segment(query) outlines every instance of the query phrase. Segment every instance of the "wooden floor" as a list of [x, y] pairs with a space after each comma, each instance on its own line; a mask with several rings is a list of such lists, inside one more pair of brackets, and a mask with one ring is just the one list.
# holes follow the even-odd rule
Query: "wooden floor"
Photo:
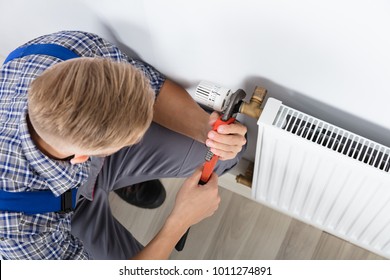
[[[383, 258], [308, 225], [259, 204], [223, 188], [219, 188], [222, 200], [219, 208], [213, 216], [192, 227], [184, 250], [180, 252], [173, 251], [170, 259], [216, 259], [220, 260], [227, 259], [294, 259], [298, 260], [315, 259], [383, 259]], [[111, 207], [115, 217], [143, 244], [147, 244], [158, 231], [171, 211], [177, 190], [181, 187], [182, 179], [162, 179], [167, 191], [167, 198], [165, 202], [160, 208], [151, 210], [136, 208], [124, 202], [114, 193], [110, 194]]]

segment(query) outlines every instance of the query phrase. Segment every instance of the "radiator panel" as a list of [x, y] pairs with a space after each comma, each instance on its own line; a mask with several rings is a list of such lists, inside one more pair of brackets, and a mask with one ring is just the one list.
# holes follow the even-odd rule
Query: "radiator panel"
[[[269, 100], [258, 123], [259, 127], [252, 194], [254, 199], [273, 208], [390, 259], [390, 177], [386, 155], [390, 149], [379, 144], [282, 105], [279, 101]], [[311, 130], [301, 128], [310, 126]], [[319, 131], [323, 133], [313, 133]]]

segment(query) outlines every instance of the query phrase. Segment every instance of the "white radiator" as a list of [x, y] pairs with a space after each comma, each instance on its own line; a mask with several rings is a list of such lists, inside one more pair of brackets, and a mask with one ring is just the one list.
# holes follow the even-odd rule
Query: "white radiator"
[[390, 259], [390, 149], [367, 139], [283, 105], [279, 100], [269, 98], [258, 122], [259, 129], [252, 189], [252, 198], [266, 205], [385, 257]]

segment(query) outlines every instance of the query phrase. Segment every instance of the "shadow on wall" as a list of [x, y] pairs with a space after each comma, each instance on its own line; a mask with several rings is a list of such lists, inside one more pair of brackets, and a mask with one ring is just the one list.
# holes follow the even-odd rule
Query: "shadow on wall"
[[[104, 31], [104, 38], [106, 39], [118, 47], [119, 49], [130, 57], [136, 59], [140, 59], [140, 57], [135, 51], [125, 44], [120, 40], [118, 35], [111, 26], [110, 26], [102, 21], [101, 22], [102, 28]], [[137, 30], [140, 31], [135, 33], [145, 34], [146, 33], [141, 31], [143, 30]], [[132, 27], [131, 29], [133, 34], [134, 33], [136, 28]]]
[[[139, 54], [133, 49], [127, 45], [120, 39], [118, 34], [113, 27], [106, 23], [101, 19], [100, 22], [103, 32], [104, 36], [103, 37], [108, 40], [112, 43], [116, 45], [119, 49], [130, 57], [139, 60], [143, 61], [146, 63], [150, 63], [144, 60], [140, 54]], [[132, 37], [142, 41], [144, 45], [151, 45], [151, 39], [146, 31], [140, 26], [131, 25], [124, 23], [116, 23], [119, 25], [126, 26], [129, 31], [132, 35]], [[187, 79], [171, 79], [186, 89], [191, 88], [196, 88], [200, 81], [196, 81], [192, 80], [188, 77]], [[171, 78], [167, 73], [163, 73], [167, 78]], [[156, 67], [158, 71], [160, 69], [155, 65], [151, 66]]]
[[254, 77], [248, 77], [244, 82], [245, 89], [248, 89], [247, 93], [252, 93], [256, 86], [260, 86], [266, 88], [268, 91], [267, 98], [272, 97], [282, 101], [283, 104], [298, 110], [355, 133], [386, 146], [390, 147], [390, 130], [387, 129], [361, 118], [331, 106], [300, 93], [288, 88], [282, 86], [265, 78], [253, 76]]
[[[282, 101], [283, 104], [303, 112], [340, 127], [379, 143], [386, 146], [390, 147], [390, 130], [387, 129], [356, 116], [331, 106], [288, 88], [285, 87], [263, 77], [255, 76], [250, 76], [243, 81], [242, 88], [247, 94], [246, 100], [249, 100], [256, 86], [265, 87], [268, 91], [267, 98], [272, 97]], [[241, 114], [237, 119], [248, 127], [248, 146], [244, 158], [254, 161], [257, 138], [257, 120], [251, 118]], [[125, 53], [130, 57], [142, 60], [141, 56], [131, 48], [120, 40], [118, 35], [113, 28], [101, 21], [102, 27], [104, 31], [105, 38], [115, 44]], [[185, 88], [195, 88], [198, 84], [187, 81], [175, 80]], [[131, 26], [131, 32], [135, 34], [139, 34], [144, 37], [145, 32], [139, 27]], [[148, 40], [148, 38], [143, 38], [143, 40]]]

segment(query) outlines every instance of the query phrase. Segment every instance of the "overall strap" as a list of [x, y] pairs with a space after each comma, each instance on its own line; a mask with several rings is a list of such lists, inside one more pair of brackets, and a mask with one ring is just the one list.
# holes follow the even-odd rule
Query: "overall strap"
[[[29, 215], [46, 213], [51, 212], [67, 213], [73, 211], [76, 205], [76, 201], [77, 187], [64, 192], [61, 196], [57, 197], [49, 190], [25, 192], [11, 192], [0, 190], [0, 211], [21, 212]], [[72, 51], [62, 46], [54, 44], [34, 44], [22, 47], [21, 47], [10, 53], [4, 62], [5, 64], [14, 59], [21, 58], [25, 56], [37, 54], [50, 56], [58, 58], [62, 60], [66, 60], [79, 57], [79, 55]]]
[[33, 44], [27, 46], [21, 47], [11, 52], [5, 60], [4, 63], [5, 64], [12, 60], [17, 58], [21, 58], [25, 56], [37, 54], [53, 56], [62, 60], [66, 60], [79, 57], [79, 55], [72, 51], [60, 45], [54, 44]]
[[49, 190], [40, 191], [22, 192], [11, 192], [0, 190], [0, 205], [1, 211], [22, 212], [29, 215], [35, 214], [39, 214], [51, 212], [67, 213], [73, 211], [76, 205], [76, 200], [77, 188], [75, 188], [65, 192], [60, 197], [55, 197], [53, 193]]

